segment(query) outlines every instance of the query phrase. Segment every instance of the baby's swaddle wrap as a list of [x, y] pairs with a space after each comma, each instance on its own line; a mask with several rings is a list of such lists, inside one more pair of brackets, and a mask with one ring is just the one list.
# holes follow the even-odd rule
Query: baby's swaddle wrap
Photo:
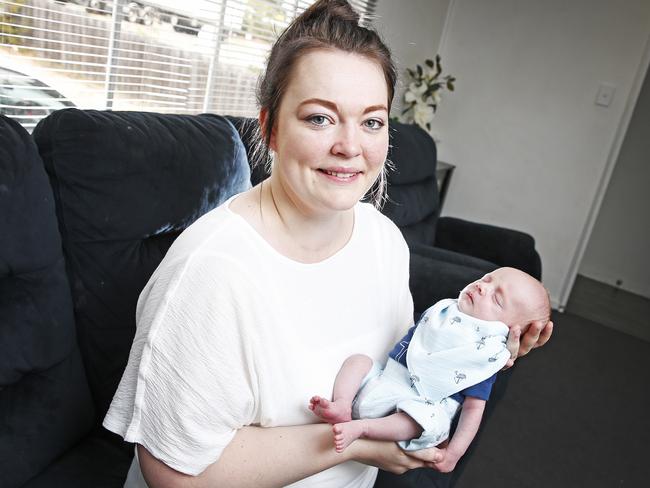
[[448, 438], [450, 425], [460, 406], [456, 401], [447, 397], [489, 378], [505, 365], [510, 355], [505, 346], [509, 327], [501, 322], [480, 320], [458, 311], [457, 300], [447, 299], [437, 303], [423, 314], [408, 346], [407, 355], [408, 369], [390, 357], [383, 371], [377, 368], [366, 376], [353, 405], [353, 418], [374, 418], [386, 416], [395, 411], [404, 411], [422, 426], [423, 432], [419, 438], [400, 442], [400, 446], [407, 450], [416, 450], [434, 446]]

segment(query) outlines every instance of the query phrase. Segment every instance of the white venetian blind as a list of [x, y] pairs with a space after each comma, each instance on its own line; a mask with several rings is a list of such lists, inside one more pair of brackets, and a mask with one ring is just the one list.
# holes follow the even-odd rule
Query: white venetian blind
[[[160, 0], [143, 1], [111, 0], [83, 0], [65, 1], [43, 0], [0, 0], [0, 112], [19, 121], [30, 130], [51, 111], [68, 106], [99, 109], [156, 111], [171, 113], [189, 113], [212, 112], [253, 117], [256, 113], [255, 88], [273, 41], [295, 16], [312, 4], [313, 0]], [[372, 17], [377, 0], [351, 0], [366, 25]]]

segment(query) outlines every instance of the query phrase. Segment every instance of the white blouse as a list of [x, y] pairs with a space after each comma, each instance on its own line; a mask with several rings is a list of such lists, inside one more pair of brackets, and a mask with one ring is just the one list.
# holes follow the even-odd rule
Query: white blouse
[[[296, 262], [278, 253], [240, 216], [228, 209], [232, 198], [187, 228], [176, 240], [140, 295], [136, 313], [137, 329], [126, 370], [103, 423], [106, 428], [123, 436], [126, 441], [143, 444], [152, 455], [177, 471], [196, 476], [215, 461], [242, 425], [283, 426], [320, 422], [307, 407], [311, 395], [330, 396], [336, 374], [345, 357], [361, 352], [383, 362], [391, 346], [405, 333], [413, 318], [413, 303], [408, 287], [409, 250], [397, 226], [367, 203], [356, 205], [354, 227], [350, 241], [334, 255], [313, 265]], [[349, 461], [291, 485], [298, 487], [371, 487], [376, 476], [376, 468]], [[145, 486], [135, 459], [126, 486]]]

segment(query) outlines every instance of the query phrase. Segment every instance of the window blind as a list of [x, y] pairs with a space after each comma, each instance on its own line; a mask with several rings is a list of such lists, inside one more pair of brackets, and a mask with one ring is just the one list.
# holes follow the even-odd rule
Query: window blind
[[[193, 113], [210, 112], [246, 116], [256, 116], [255, 88], [272, 43], [290, 21], [312, 4], [313, 0], [153, 0], [77, 0], [65, 1], [43, 0], [0, 0], [0, 112], [14, 118], [31, 130], [41, 118], [56, 109], [72, 106], [101, 109], [154, 111], [170, 113]], [[371, 21], [377, 0], [351, 0], [352, 5], [360, 12], [365, 25]]]

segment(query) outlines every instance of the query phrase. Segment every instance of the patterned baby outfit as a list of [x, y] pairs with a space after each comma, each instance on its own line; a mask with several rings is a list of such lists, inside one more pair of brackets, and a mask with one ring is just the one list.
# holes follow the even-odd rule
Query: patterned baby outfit
[[503, 367], [510, 356], [505, 345], [509, 328], [502, 322], [477, 319], [459, 311], [456, 299], [446, 299], [437, 303], [423, 314], [420, 320], [393, 349], [383, 370], [375, 364], [363, 381], [353, 403], [353, 418], [374, 418], [383, 417], [397, 411], [405, 412], [421, 425], [423, 432], [419, 438], [400, 442], [400, 446], [407, 450], [416, 450], [435, 446], [448, 438], [451, 422], [460, 409], [462, 397], [456, 394], [493, 376]]

